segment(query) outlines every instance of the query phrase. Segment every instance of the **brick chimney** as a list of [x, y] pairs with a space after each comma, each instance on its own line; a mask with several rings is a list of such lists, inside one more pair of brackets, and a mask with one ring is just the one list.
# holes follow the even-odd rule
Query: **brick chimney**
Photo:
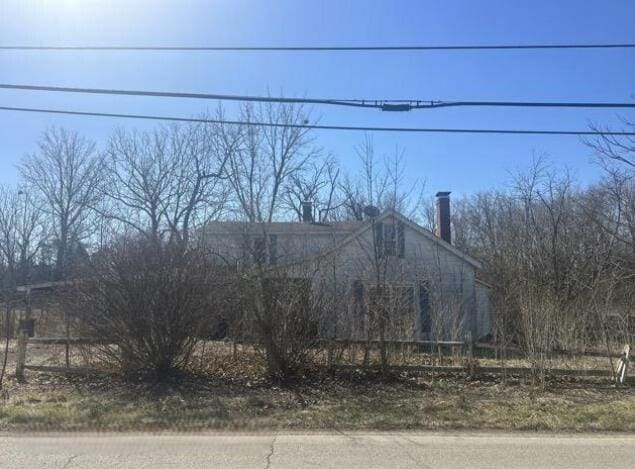
[[302, 215], [302, 221], [305, 223], [313, 223], [313, 209], [312, 202], [310, 201], [303, 201], [302, 203], [301, 201]]
[[451, 234], [450, 211], [450, 192], [438, 192], [436, 195], [436, 236], [451, 244]]

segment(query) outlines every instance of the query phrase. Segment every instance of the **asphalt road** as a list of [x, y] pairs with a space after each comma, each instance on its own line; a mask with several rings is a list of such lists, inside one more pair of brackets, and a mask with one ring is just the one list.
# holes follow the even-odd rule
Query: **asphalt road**
[[583, 436], [540, 434], [481, 434], [467, 433], [445, 434], [415, 433], [314, 433], [310, 434], [242, 435], [237, 434], [199, 435], [85, 434], [42, 436], [21, 435], [0, 437], [0, 465], [1, 469], [26, 468], [108, 468], [297, 468], [304, 467], [327, 468], [455, 468], [459, 467], [480, 468], [635, 468], [635, 435]]

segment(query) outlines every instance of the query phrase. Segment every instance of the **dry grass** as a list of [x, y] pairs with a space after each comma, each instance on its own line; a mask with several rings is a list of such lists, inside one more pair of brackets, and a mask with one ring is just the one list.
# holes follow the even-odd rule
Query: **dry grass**
[[[494, 376], [471, 381], [461, 376], [439, 375], [417, 378], [405, 375], [383, 378], [378, 375], [360, 371], [336, 374], [311, 373], [311, 379], [300, 378], [292, 385], [277, 385], [265, 380], [262, 360], [251, 351], [238, 348], [237, 360], [232, 359], [232, 345], [209, 344], [197, 354], [193, 373], [160, 385], [125, 382], [115, 377], [68, 377], [27, 371], [27, 383], [19, 383], [10, 378], [0, 399], [0, 431], [100, 431], [295, 430], [368, 430], [449, 429], [573, 431], [635, 431], [635, 386], [616, 387], [606, 380], [561, 379], [549, 381], [543, 390], [533, 388], [517, 379], [510, 379], [504, 384]], [[31, 363], [58, 364], [63, 360], [62, 348], [35, 348], [29, 350]], [[74, 355], [74, 364], [81, 365], [80, 356]]]
[[277, 386], [262, 380], [249, 380], [184, 377], [172, 383], [159, 386], [125, 383], [114, 378], [75, 378], [29, 373], [27, 385], [9, 381], [8, 394], [0, 405], [0, 431], [115, 431], [278, 430], [336, 430], [479, 429], [565, 431], [635, 431], [635, 387], [616, 388], [609, 383], [553, 382], [542, 392], [516, 382], [504, 385], [494, 380], [470, 382], [456, 377], [436, 377], [434, 381], [403, 377], [386, 380], [358, 373], [345, 376], [324, 376], [313, 382], [301, 381], [292, 386]]

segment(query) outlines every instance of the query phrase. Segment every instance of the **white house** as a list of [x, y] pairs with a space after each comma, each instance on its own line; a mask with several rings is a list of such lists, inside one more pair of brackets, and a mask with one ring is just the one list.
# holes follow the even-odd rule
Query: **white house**
[[304, 222], [249, 223], [220, 221], [209, 223], [203, 231], [205, 241], [212, 251], [226, 262], [246, 269], [255, 262], [277, 269], [294, 270], [299, 277], [308, 266], [324, 280], [332, 282], [335, 293], [344, 303], [332, 325], [332, 335], [343, 338], [373, 338], [373, 314], [379, 306], [386, 323], [386, 337], [395, 340], [414, 340], [432, 338], [457, 338], [469, 331], [476, 339], [490, 333], [489, 287], [477, 279], [481, 263], [451, 245], [449, 192], [439, 192], [437, 196], [437, 231], [436, 235], [395, 211], [376, 212], [371, 206], [366, 220], [326, 223], [312, 222], [310, 204], [304, 204]]

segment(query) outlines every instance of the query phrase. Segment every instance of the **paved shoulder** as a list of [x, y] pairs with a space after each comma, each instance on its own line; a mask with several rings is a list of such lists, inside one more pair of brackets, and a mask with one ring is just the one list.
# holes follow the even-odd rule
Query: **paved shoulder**
[[621, 435], [604, 436], [586, 435], [582, 436], [531, 434], [474, 434], [468, 433], [446, 434], [412, 433], [313, 433], [309, 434], [246, 435], [230, 434], [208, 435], [152, 435], [124, 434], [37, 436], [12, 436], [0, 437], [0, 465], [3, 469], [24, 468], [154, 468], [158, 467], [191, 468], [290, 468], [309, 467], [332, 468], [450, 468], [461, 467], [484, 468], [594, 468], [598, 467], [631, 468], [635, 459], [635, 436]]

